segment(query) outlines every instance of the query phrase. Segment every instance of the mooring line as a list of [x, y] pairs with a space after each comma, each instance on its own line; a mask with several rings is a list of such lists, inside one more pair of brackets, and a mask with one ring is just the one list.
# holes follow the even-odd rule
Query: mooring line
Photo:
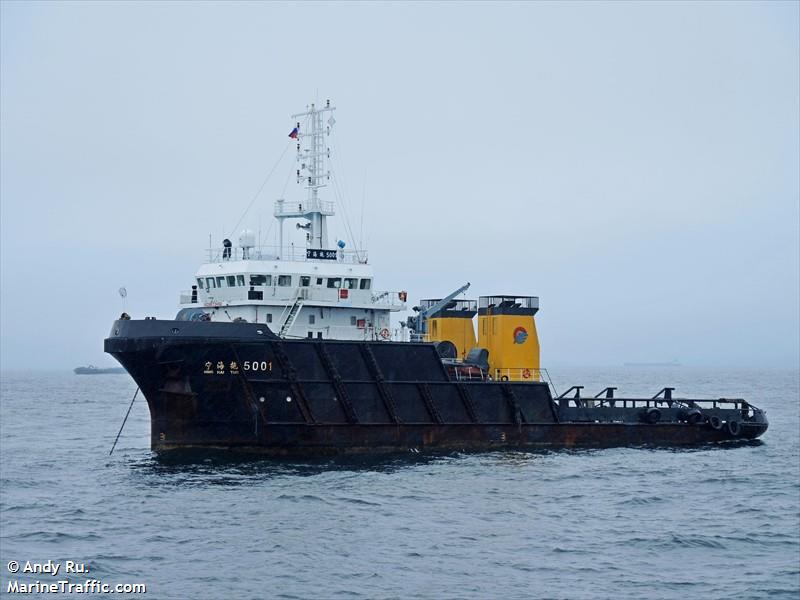
[[126, 423], [134, 402], [137, 396], [139, 391], [139, 387], [137, 387], [122, 424], [114, 442], [108, 456], [112, 454], [118, 441], [124, 427]]

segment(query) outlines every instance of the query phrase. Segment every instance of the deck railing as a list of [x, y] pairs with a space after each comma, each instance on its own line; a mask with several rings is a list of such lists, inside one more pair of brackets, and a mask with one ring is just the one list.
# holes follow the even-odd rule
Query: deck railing
[[204, 262], [209, 263], [221, 263], [230, 261], [249, 260], [272, 261], [287, 261], [304, 262], [308, 261], [353, 264], [367, 264], [368, 260], [367, 250], [349, 249], [332, 249], [335, 253], [335, 259], [312, 258], [307, 252], [307, 248], [293, 245], [281, 247], [276, 246], [260, 245], [244, 249], [240, 247], [222, 248], [210, 248], [205, 250]]
[[[290, 302], [299, 294], [302, 300], [310, 302], [318, 301], [342, 306], [357, 305], [367, 305], [387, 309], [403, 309], [406, 303], [401, 300], [401, 292], [397, 292], [354, 289], [343, 290], [338, 288], [332, 288], [312, 286], [291, 287], [273, 286], [254, 286], [252, 291], [249, 286], [235, 286], [231, 287], [215, 288], [211, 290], [198, 290], [195, 296], [192, 290], [182, 290], [179, 295], [180, 305], [188, 305], [214, 307], [238, 304], [260, 303], [264, 302], [282, 304]], [[344, 298], [342, 291], [348, 292]]]

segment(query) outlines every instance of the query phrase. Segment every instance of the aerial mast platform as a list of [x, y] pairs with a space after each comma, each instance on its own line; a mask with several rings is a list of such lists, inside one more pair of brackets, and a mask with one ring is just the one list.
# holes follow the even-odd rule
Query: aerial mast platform
[[[276, 200], [274, 214], [279, 221], [279, 253], [284, 252], [283, 223], [286, 219], [306, 219], [306, 223], [296, 225], [300, 229], [305, 229], [308, 250], [327, 250], [328, 246], [327, 218], [335, 214], [333, 202], [320, 200], [319, 189], [326, 187], [330, 177], [330, 170], [326, 168], [326, 160], [330, 158], [330, 149], [325, 142], [335, 122], [332, 113], [335, 109], [327, 99], [325, 106], [321, 108], [312, 103], [305, 112], [292, 115], [292, 119], [296, 121], [295, 127], [289, 136], [297, 140], [297, 160], [296, 179], [298, 184], [303, 183], [308, 191], [307, 199], [303, 202], [287, 202], [283, 199]], [[323, 120], [326, 115], [330, 115], [324, 123]]]

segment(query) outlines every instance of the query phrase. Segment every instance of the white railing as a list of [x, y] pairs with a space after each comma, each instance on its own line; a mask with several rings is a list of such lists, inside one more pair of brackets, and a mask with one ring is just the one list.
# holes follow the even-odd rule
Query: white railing
[[300, 201], [302, 202], [289, 202], [285, 201], [277, 201], [274, 206], [274, 216], [278, 217], [283, 216], [291, 217], [292, 216], [302, 216], [311, 212], [318, 212], [328, 216], [334, 215], [334, 202], [317, 200], [316, 202]]
[[305, 247], [290, 245], [282, 248], [275, 246], [256, 246], [245, 249], [239, 247], [223, 248], [210, 248], [205, 250], [204, 262], [209, 263], [220, 263], [239, 260], [288, 261], [304, 262], [308, 261], [353, 264], [367, 264], [368, 260], [367, 250], [347, 249], [335, 249], [336, 259], [325, 259], [309, 258]]
[[538, 381], [542, 379], [542, 370], [534, 368], [496, 368], [491, 371], [490, 376], [497, 381]]
[[318, 333], [322, 333], [323, 339], [357, 340], [374, 341], [394, 341], [398, 342], [407, 341], [407, 329], [399, 327], [389, 328], [371, 327], [366, 327], [358, 328], [354, 326], [317, 326], [305, 325], [297, 328], [303, 330], [304, 334], [290, 334], [285, 337], [290, 338], [300, 339], [309, 337], [309, 332], [312, 338], [317, 339]]
[[[209, 290], [197, 290], [196, 302], [192, 302], [193, 290], [181, 290], [179, 300], [181, 304], [194, 304], [202, 306], [217, 306], [233, 304], [292, 303], [298, 296], [306, 302], [322, 302], [344, 306], [374, 306], [378, 308], [401, 309], [405, 307], [405, 302], [400, 299], [401, 292], [375, 292], [370, 290], [329, 288], [312, 286], [306, 287], [253, 286], [253, 293], [261, 292], [261, 297], [250, 298], [250, 286], [236, 286], [232, 287], [213, 288]], [[342, 297], [342, 291], [347, 291], [347, 297]]]

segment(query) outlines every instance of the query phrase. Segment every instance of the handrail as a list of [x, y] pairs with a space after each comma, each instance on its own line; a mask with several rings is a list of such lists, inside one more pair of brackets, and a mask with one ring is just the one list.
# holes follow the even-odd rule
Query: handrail
[[340, 288], [332, 288], [317, 286], [291, 286], [254, 286], [254, 292], [263, 292], [263, 299], [250, 299], [248, 286], [237, 286], [197, 290], [196, 302], [192, 302], [192, 290], [182, 290], [179, 294], [179, 304], [184, 305], [193, 304], [199, 306], [219, 306], [235, 304], [281, 304], [294, 301], [298, 289], [302, 290], [304, 300], [311, 302], [322, 302], [329, 306], [345, 304], [352, 304], [385, 308], [403, 308], [406, 304], [401, 298], [402, 291], [390, 291], [382, 294], [372, 290], [348, 289], [348, 297], [343, 299]]
[[246, 248], [227, 248], [221, 247], [205, 249], [205, 263], [214, 263], [232, 262], [244, 260], [269, 261], [320, 262], [355, 264], [368, 264], [368, 254], [366, 250], [356, 249], [335, 249], [336, 255], [336, 260], [326, 260], [307, 257], [307, 248], [291, 245], [282, 247], [276, 246], [260, 245]]
[[[457, 381], [496, 381], [502, 383], [508, 382], [525, 383], [546, 383], [551, 389], [553, 397], [557, 396], [556, 388], [547, 369], [543, 368], [521, 369], [495, 369], [494, 375], [481, 369], [475, 365], [467, 363], [457, 363], [455, 364], [445, 364], [449, 374]], [[511, 377], [507, 375], [514, 371], [531, 371], [531, 376], [527, 378], [521, 377]]]
[[[287, 326], [287, 322], [292, 313], [291, 311], [298, 302], [300, 298], [300, 294], [302, 288], [298, 287], [290, 300], [284, 307], [278, 320], [281, 324], [280, 331], [281, 338], [283, 334], [289, 332], [284, 330]], [[290, 323], [289, 327], [291, 327]]]

